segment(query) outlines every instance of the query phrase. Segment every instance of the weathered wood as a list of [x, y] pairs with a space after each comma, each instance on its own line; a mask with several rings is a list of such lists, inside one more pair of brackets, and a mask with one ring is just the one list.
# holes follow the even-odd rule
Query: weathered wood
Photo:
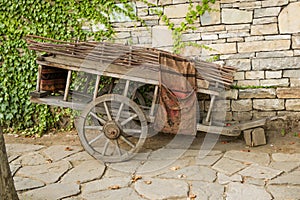
[[34, 103], [49, 105], [62, 107], [71, 108], [75, 110], [82, 110], [85, 108], [86, 104], [90, 102], [91, 101], [78, 101], [72, 100], [68, 102], [63, 100], [63, 96], [49, 96], [46, 98], [39, 98], [31, 97], [30, 101]]
[[0, 172], [0, 199], [3, 200], [17, 200], [19, 199], [15, 188], [8, 161], [4, 139], [2, 129], [2, 127], [0, 127]]
[[239, 136], [241, 134], [241, 130], [237, 129], [239, 128], [235, 126], [228, 127], [216, 126], [200, 124], [197, 124], [197, 130], [200, 131], [210, 133], [219, 134], [229, 136]]
[[72, 71], [70, 69], [68, 72], [66, 85], [65, 90], [64, 97], [64, 101], [68, 101], [67, 100], [69, 93], [71, 81], [72, 76], [70, 75], [72, 75]]
[[52, 93], [49, 91], [32, 91], [31, 93], [30, 91], [30, 96], [33, 97], [40, 98], [48, 96], [48, 95]]
[[[117, 65], [119, 69], [127, 66], [134, 67], [142, 67], [143, 70], [148, 69], [159, 72], [160, 66], [159, 58], [161, 53], [167, 54], [174, 59], [176, 59], [193, 63], [198, 73], [197, 78], [208, 80], [213, 86], [215, 81], [222, 85], [227, 86], [231, 85], [233, 81], [233, 74], [236, 70], [235, 68], [228, 66], [221, 67], [219, 64], [206, 62], [199, 60], [191, 60], [178, 55], [172, 54], [158, 49], [133, 46], [128, 46], [120, 44], [99, 42], [62, 42], [56, 41], [56, 43], [50, 43], [54, 40], [37, 36], [30, 36], [28, 40], [29, 48], [33, 50], [51, 53], [56, 56], [54, 60], [55, 63], [58, 56], [66, 58], [62, 60], [73, 59], [77, 60], [76, 63], [81, 64], [92, 61], [103, 64], [107, 66], [111, 64]], [[38, 38], [49, 42], [38, 42], [31, 39], [35, 39]], [[95, 66], [91, 68], [97, 71], [99, 66]], [[87, 64], [85, 68], [91, 69]], [[59, 63], [67, 65], [66, 63]], [[137, 76], [136, 78], [141, 78]]]

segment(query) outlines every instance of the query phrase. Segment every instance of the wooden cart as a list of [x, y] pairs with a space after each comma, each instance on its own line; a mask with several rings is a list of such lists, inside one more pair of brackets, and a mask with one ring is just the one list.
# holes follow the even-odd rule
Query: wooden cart
[[[175, 59], [182, 59], [193, 64], [197, 71], [197, 86], [196, 93], [201, 94], [206, 94], [210, 96], [209, 105], [206, 115], [197, 124], [196, 130], [200, 131], [231, 136], [238, 136], [245, 130], [264, 125], [267, 119], [260, 120], [228, 126], [221, 124], [214, 124], [212, 120], [213, 107], [216, 99], [224, 89], [224, 87], [229, 86], [233, 81], [234, 68], [201, 61], [192, 61], [170, 53], [156, 49], [121, 45], [117, 44], [88, 42], [74, 43], [69, 43], [57, 41], [38, 42], [28, 38], [29, 49], [48, 53], [39, 57], [36, 62], [39, 66], [36, 91], [31, 93], [31, 101], [35, 103], [66, 107], [82, 111], [76, 125], [81, 143], [87, 152], [96, 158], [106, 162], [117, 162], [130, 159], [141, 148], [147, 137], [149, 124], [155, 121], [158, 100], [160, 93], [160, 68], [159, 57], [162, 52]], [[151, 88], [146, 99], [140, 90]], [[76, 81], [80, 85], [76, 89]], [[76, 72], [77, 79], [73, 79]]]

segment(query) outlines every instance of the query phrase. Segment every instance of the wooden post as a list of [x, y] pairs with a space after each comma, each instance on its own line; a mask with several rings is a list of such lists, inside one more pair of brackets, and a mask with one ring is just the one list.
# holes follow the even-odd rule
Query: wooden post
[[67, 101], [69, 90], [69, 89], [71, 82], [72, 72], [70, 69], [68, 72], [66, 86], [64, 95], [64, 99], [62, 100]]
[[0, 199], [7, 200], [17, 200], [19, 199], [16, 191], [11, 173], [9, 166], [4, 139], [2, 129], [2, 127], [0, 127], [0, 172]]
[[41, 79], [42, 67], [40, 64], [38, 67], [37, 81], [36, 90], [38, 92], [40, 92], [40, 87]]
[[97, 75], [95, 86], [93, 97], [93, 101], [94, 100], [96, 99], [98, 95], [98, 91], [101, 77], [100, 75]]

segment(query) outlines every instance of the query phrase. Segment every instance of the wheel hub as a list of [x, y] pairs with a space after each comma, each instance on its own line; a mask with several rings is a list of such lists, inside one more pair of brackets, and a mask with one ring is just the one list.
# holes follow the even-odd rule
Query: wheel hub
[[112, 121], [110, 121], [106, 123], [103, 128], [105, 136], [109, 139], [117, 139], [120, 135], [120, 129], [116, 123]]

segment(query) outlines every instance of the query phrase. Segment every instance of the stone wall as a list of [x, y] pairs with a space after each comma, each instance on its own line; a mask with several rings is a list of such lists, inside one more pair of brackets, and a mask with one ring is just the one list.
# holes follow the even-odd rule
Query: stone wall
[[[235, 85], [242, 89], [235, 89], [227, 92], [228, 99], [226, 103], [227, 107], [227, 120], [242, 121], [283, 114], [300, 114], [300, 1], [294, 0], [219, 0], [213, 6], [218, 12], [207, 13], [199, 19], [195, 25], [197, 29], [182, 35], [182, 41], [191, 41], [200, 44], [204, 44], [214, 49], [213, 51], [191, 47], [185, 48], [182, 53], [185, 56], [195, 56], [205, 59], [214, 55], [220, 55], [220, 60], [225, 61], [226, 65], [236, 66], [238, 70], [235, 76]], [[137, 14], [145, 21], [146, 27], [139, 22], [120, 21], [115, 23], [118, 42], [129, 43], [171, 50], [173, 42], [171, 32], [154, 12], [157, 10], [162, 11], [176, 24], [182, 23], [188, 8], [188, 0], [149, 0], [159, 7], [148, 7], [144, 3], [135, 2]], [[202, 1], [194, 1], [195, 5]]]

